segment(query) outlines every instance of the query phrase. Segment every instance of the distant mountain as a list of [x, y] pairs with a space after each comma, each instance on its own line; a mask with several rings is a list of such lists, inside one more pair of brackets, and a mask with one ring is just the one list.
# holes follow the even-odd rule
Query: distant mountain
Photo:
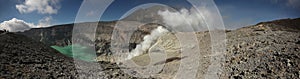
[[271, 27], [273, 31], [274, 30], [279, 30], [294, 31], [299, 31], [300, 29], [300, 25], [299, 27], [300, 23], [300, 18], [295, 18], [297, 19], [284, 19], [278, 20], [267, 22], [263, 22], [258, 24], [258, 25], [261, 24], [266, 24], [264, 25], [269, 24], [273, 24], [278, 26]]
[[265, 22], [261, 22], [253, 26], [249, 27], [243, 27], [246, 28], [254, 28], [254, 29], [259, 31], [260, 30], [262, 31], [267, 30], [271, 30], [275, 31], [279, 30], [284, 31], [290, 31], [299, 32], [300, 30], [300, 18], [290, 19], [291, 18], [287, 19], [282, 19], [271, 21]]

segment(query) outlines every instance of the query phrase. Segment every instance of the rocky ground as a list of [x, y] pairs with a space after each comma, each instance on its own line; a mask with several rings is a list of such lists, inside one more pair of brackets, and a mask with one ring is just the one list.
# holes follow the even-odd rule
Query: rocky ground
[[[283, 20], [279, 20], [259, 23], [256, 25], [246, 27], [234, 30], [226, 30], [226, 51], [224, 54], [225, 57], [222, 66], [223, 73], [218, 75], [221, 79], [255, 79], [259, 78], [272, 79], [276, 78], [291, 79], [300, 79], [300, 31], [299, 27], [300, 19], [285, 19]], [[129, 68], [119, 67], [114, 63], [110, 63], [109, 57], [106, 57], [105, 61], [94, 63], [86, 62], [78, 60], [78, 64], [85, 64], [80, 66], [81, 69], [76, 69], [74, 60], [63, 55], [51, 48], [46, 44], [29, 39], [25, 36], [6, 32], [1, 32], [0, 37], [0, 56], [1, 60], [0, 71], [0, 78], [77, 78], [81, 77], [88, 78], [110, 78], [121, 79], [136, 78], [123, 72], [122, 69], [127, 69]], [[180, 44], [174, 33], [167, 33], [160, 37], [156, 42], [149, 50], [149, 52], [158, 52], [157, 48], [163, 47], [165, 52], [167, 53], [167, 60], [164, 62], [154, 60], [156, 63], [151, 63], [154, 67], [164, 63], [165, 63], [162, 70], [149, 76], [148, 78], [168, 79], [173, 78], [176, 74], [180, 65], [180, 60], [188, 59], [191, 57], [181, 57]], [[209, 43], [211, 40], [209, 32], [197, 32], [196, 35], [198, 41], [201, 57], [199, 61], [194, 61], [196, 63], [198, 62], [200, 65], [198, 69], [197, 78], [204, 78], [212, 62], [210, 61], [211, 47]], [[147, 65], [150, 60], [148, 56], [150, 54], [148, 53], [133, 58], [132, 60], [141, 65]], [[105, 44], [110, 44], [109, 39], [107, 39], [98, 44], [99, 48], [106, 48], [102, 52], [110, 49], [111, 48]], [[140, 29], [141, 33], [135, 36], [142, 36], [147, 34], [150, 29]], [[137, 43], [141, 41], [141, 38], [137, 38], [139, 41], [133, 41], [133, 43]], [[132, 68], [135, 69], [140, 69], [138, 68]]]
[[[279, 20], [268, 22], [259, 23], [259, 24], [242, 28], [235, 30], [227, 30], [226, 32], [227, 48], [227, 52], [224, 54], [225, 58], [223, 63], [222, 61], [222, 67], [223, 73], [219, 77], [223, 79], [255, 79], [259, 78], [274, 79], [278, 78], [281, 79], [300, 79], [300, 32], [298, 27], [300, 22], [300, 19], [286, 19], [284, 20]], [[211, 64], [209, 55], [211, 54], [211, 49], [209, 44], [206, 44], [210, 42], [210, 36], [209, 32], [198, 32], [197, 35], [199, 43], [200, 53], [204, 57], [200, 58], [197, 78], [204, 78], [204, 73], [205, 75], [210, 64]], [[158, 40], [157, 44], [163, 47], [168, 55], [167, 59], [180, 58], [180, 53], [178, 47], [178, 42], [174, 34], [165, 34]], [[174, 78], [178, 69], [180, 65], [180, 59], [177, 60], [167, 61], [162, 71], [154, 75], [164, 79]], [[137, 63], [142, 65], [149, 62], [148, 54], [146, 54], [133, 58]]]
[[[294, 27], [299, 26], [299, 25], [293, 25], [293, 28], [290, 28], [288, 25], [284, 26], [276, 24], [276, 20], [275, 23], [262, 23], [257, 25], [239, 29], [235, 31], [229, 32], [227, 34], [227, 47], [225, 71], [227, 71], [228, 78], [232, 78], [239, 79], [244, 78], [248, 79], [258, 78], [277, 79], [275, 78], [286, 79], [295, 79], [300, 78], [300, 51], [299, 53], [300, 47], [300, 33], [299, 29]], [[287, 23], [290, 24], [297, 24], [295, 23]], [[279, 29], [284, 27], [286, 29]], [[299, 24], [299, 18], [297, 23]]]
[[55, 79], [63, 79], [86, 78], [101, 78], [105, 79], [118, 78], [125, 78], [123, 79], [133, 78], [138, 79], [128, 75], [124, 73], [118, 68], [116, 64], [105, 62], [101, 62], [93, 63], [77, 60], [77, 64], [85, 64], [83, 65], [79, 65], [80, 69], [77, 69], [73, 59], [65, 56], [61, 54], [55, 50], [44, 44], [40, 42], [34, 41], [24, 36], [6, 32], [1, 31], [0, 36], [0, 56], [1, 60], [0, 61], [1, 65], [0, 66], [0, 78], [7, 79], [20, 79], [39, 78], [46, 79], [44, 78]]

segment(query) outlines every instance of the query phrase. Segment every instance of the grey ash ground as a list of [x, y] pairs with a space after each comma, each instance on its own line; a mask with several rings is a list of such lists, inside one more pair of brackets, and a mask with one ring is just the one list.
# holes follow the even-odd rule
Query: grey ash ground
[[[227, 44], [226, 63], [225, 68], [228, 76], [228, 78], [243, 79], [241, 78], [250, 79], [262, 78], [273, 79], [295, 79], [300, 78], [300, 46], [299, 41], [300, 43], [299, 18], [298, 21], [290, 23], [288, 21], [286, 25], [276, 24], [276, 21], [272, 23], [263, 23], [253, 26], [239, 29], [235, 31], [229, 32], [227, 34]], [[299, 28], [295, 28], [296, 25]]]

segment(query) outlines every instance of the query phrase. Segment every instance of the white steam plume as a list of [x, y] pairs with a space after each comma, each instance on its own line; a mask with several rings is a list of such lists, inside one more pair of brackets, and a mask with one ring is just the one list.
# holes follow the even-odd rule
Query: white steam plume
[[157, 27], [156, 29], [152, 30], [150, 35], [143, 36], [145, 37], [143, 39], [144, 41], [137, 45], [135, 49], [130, 52], [126, 60], [129, 59], [134, 58], [132, 57], [138, 56], [142, 54], [147, 51], [148, 51], [148, 50], [157, 39], [162, 35], [168, 32], [169, 32], [169, 31], [161, 26]]
[[[202, 12], [198, 12], [195, 8], [191, 8], [190, 10], [184, 9], [182, 9], [178, 12], [172, 12], [168, 10], [162, 11], [158, 11], [158, 14], [163, 18], [163, 22], [167, 25], [165, 26], [169, 26], [172, 32], [192, 32], [201, 31], [205, 31], [207, 30], [207, 26], [203, 17], [201, 16], [206, 15], [210, 15], [211, 12], [205, 8], [200, 8], [200, 11]], [[150, 35], [146, 35], [143, 39], [145, 40], [138, 45], [137, 45], [135, 49], [131, 51], [126, 60], [142, 54], [147, 51], [158, 38], [162, 35], [168, 32], [170, 32], [169, 31], [161, 26], [159, 26], [159, 27], [153, 30]]]

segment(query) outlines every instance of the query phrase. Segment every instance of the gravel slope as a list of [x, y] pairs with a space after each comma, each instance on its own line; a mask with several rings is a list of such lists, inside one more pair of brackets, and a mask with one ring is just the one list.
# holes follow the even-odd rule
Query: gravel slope
[[[300, 51], [299, 53], [300, 47], [300, 31], [273, 30], [274, 25], [266, 24], [262, 24], [264, 25], [259, 25], [253, 26], [246, 28], [239, 29], [235, 31], [227, 33], [228, 41], [227, 51], [225, 64], [225, 69], [227, 72], [228, 78], [232, 78], [239, 79], [244, 78], [249, 79], [258, 78], [277, 79], [275, 78], [291, 79], [295, 79], [300, 78]], [[296, 30], [298, 29], [293, 29]]]
[[95, 64], [78, 60], [78, 64], [83, 64], [82, 66], [78, 66], [82, 69], [76, 69], [73, 59], [65, 56], [55, 50], [44, 44], [39, 42], [34, 41], [24, 36], [11, 33], [7, 33], [0, 31], [0, 59], [1, 57], [0, 64], [1, 62], [0, 69], [0, 78], [9, 79], [21, 79], [36, 78], [49, 79], [47, 78], [53, 79], [60, 78], [64, 79], [85, 78], [99, 78], [101, 79], [122, 78], [126, 79], [131, 78], [135, 78], [123, 73], [117, 66], [116, 64], [105, 62], [97, 62], [100, 64]]
[[[224, 55], [225, 57], [222, 68], [223, 72], [219, 77], [222, 79], [278, 79], [299, 79], [300, 77], [300, 29], [295, 28], [300, 21], [300, 19], [286, 19], [284, 20], [279, 20], [268, 22], [259, 23], [259, 24], [238, 29], [229, 31], [230, 30], [226, 31], [226, 37], [227, 51]], [[211, 64], [209, 54], [211, 53], [210, 42], [210, 36], [209, 32], [197, 32], [197, 36], [199, 43], [199, 48], [202, 50], [199, 52], [201, 56], [200, 61], [193, 61], [201, 64], [198, 69], [198, 73], [197, 78], [204, 79], [204, 73], [205, 75], [210, 64]], [[159, 40], [156, 45], [162, 46], [165, 50], [168, 55], [168, 58], [180, 58], [180, 51], [176, 51], [178, 46], [178, 42], [175, 36], [171, 34], [167, 34], [162, 36]], [[180, 59], [177, 60], [167, 61], [162, 71], [158, 73], [153, 75], [165, 79], [169, 79], [174, 77], [180, 65]], [[149, 62], [148, 54], [147, 54], [132, 58], [139, 64], [143, 64]]]

